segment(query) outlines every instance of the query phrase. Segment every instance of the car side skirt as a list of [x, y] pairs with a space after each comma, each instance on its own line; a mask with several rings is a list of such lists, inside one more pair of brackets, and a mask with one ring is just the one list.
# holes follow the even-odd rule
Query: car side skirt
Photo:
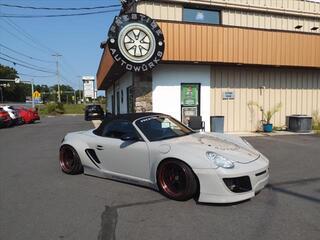
[[111, 180], [119, 182], [128, 183], [134, 185], [141, 186], [158, 190], [158, 188], [155, 184], [150, 181], [143, 179], [125, 175], [117, 173], [107, 171], [93, 167], [84, 165], [84, 174], [87, 175]]

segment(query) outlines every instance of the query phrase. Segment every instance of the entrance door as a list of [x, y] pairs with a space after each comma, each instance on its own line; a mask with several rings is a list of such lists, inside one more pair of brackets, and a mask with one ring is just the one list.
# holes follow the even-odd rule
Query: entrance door
[[200, 84], [190, 84], [185, 83], [181, 84], [181, 121], [186, 125], [188, 125], [188, 122], [191, 116], [200, 116]]

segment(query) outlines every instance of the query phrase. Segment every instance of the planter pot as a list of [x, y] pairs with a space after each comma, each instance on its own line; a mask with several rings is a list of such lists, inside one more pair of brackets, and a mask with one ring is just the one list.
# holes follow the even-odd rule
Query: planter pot
[[268, 132], [268, 133], [272, 132], [273, 128], [273, 124], [263, 124], [263, 130], [264, 132]]

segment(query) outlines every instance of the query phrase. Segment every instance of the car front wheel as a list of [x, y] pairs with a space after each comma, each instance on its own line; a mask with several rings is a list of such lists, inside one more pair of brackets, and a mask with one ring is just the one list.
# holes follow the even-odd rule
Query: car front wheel
[[82, 173], [83, 171], [83, 167], [81, 163], [81, 161], [78, 154], [74, 148], [69, 145], [63, 145], [60, 149], [60, 162], [61, 170], [66, 173], [69, 174], [73, 175]]
[[196, 177], [190, 167], [181, 161], [175, 160], [166, 160], [160, 164], [157, 173], [157, 182], [161, 193], [167, 197], [174, 200], [181, 201], [186, 201], [194, 197], [197, 191], [197, 182]]

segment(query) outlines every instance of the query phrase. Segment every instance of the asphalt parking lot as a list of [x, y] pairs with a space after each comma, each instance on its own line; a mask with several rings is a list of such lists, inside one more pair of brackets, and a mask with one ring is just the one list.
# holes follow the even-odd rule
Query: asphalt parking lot
[[69, 117], [45, 118], [40, 123], [7, 129], [0, 129], [0, 240], [6, 240], [33, 239], [31, 240], [62, 239], [90, 240], [95, 239], [135, 239], [139, 240], [150, 239], [233, 239], [244, 240], [263, 239], [318, 240], [320, 235], [320, 137], [311, 135], [264, 137], [247, 138], [254, 146], [271, 160], [271, 174], [270, 185], [253, 199], [242, 203], [225, 205], [198, 204], [193, 200], [185, 202], [177, 202], [166, 199], [157, 192], [144, 188], [84, 175], [70, 176], [64, 174], [59, 170], [58, 155], [59, 144], [66, 132], [90, 129], [93, 124], [83, 121], [82, 117]]

